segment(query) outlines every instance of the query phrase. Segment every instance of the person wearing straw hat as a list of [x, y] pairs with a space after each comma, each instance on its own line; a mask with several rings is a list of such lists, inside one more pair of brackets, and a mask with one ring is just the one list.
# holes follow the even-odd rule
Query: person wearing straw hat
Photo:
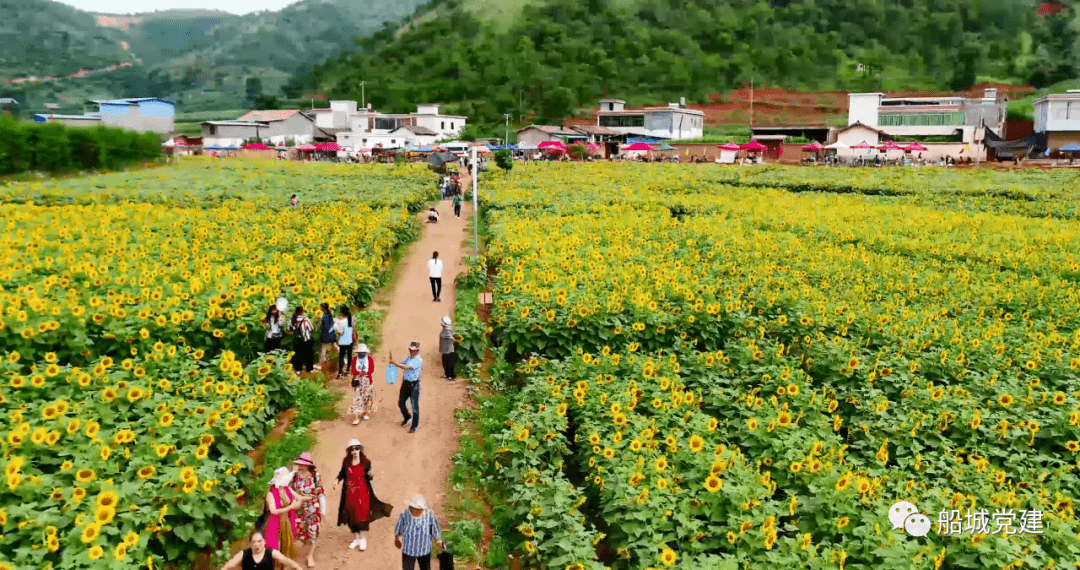
[[348, 445], [341, 469], [333, 486], [335, 492], [341, 483], [345, 484], [340, 500], [338, 516], [338, 526], [348, 526], [355, 537], [348, 548], [366, 550], [367, 545], [366, 536], [370, 523], [380, 518], [389, 517], [392, 511], [392, 506], [382, 502], [375, 496], [371, 483], [373, 477], [370, 460], [364, 455], [362, 443], [357, 439], [352, 439]]
[[374, 364], [373, 358], [369, 355], [369, 350], [366, 344], [360, 343], [357, 348], [351, 364], [351, 385], [354, 390], [349, 412], [355, 416], [352, 425], [359, 425], [362, 416], [364, 421], [369, 419], [369, 413], [374, 413], [374, 405], [375, 399], [373, 378]]
[[436, 541], [441, 548], [445, 550], [445, 545], [441, 539], [441, 535], [437, 519], [433, 511], [427, 508], [427, 502], [421, 494], [415, 494], [405, 502], [409, 510], [402, 513], [398, 518], [395, 528], [394, 535], [395, 547], [402, 550], [402, 570], [413, 570], [418, 562], [420, 570], [430, 570], [430, 565], [432, 550], [432, 540]]
[[295, 474], [292, 480], [290, 487], [296, 494], [301, 502], [301, 506], [297, 511], [295, 531], [295, 543], [310, 545], [307, 556], [307, 567], [314, 567], [315, 541], [319, 534], [322, 519], [326, 514], [326, 498], [321, 479], [309, 453], [304, 451], [294, 463]]
[[454, 381], [456, 379], [454, 370], [455, 366], [455, 357], [454, 332], [452, 326], [452, 319], [448, 316], [444, 316], [441, 320], [442, 329], [439, 338], [439, 344], [442, 363], [444, 370], [444, 378], [450, 381]]
[[[415, 433], [419, 426], [420, 375], [422, 368], [422, 358], [419, 354], [420, 346], [419, 341], [412, 341], [408, 347], [410, 356], [400, 363], [394, 362], [392, 352], [389, 355], [390, 364], [404, 370], [403, 379], [399, 393], [399, 408], [403, 416], [402, 426], [412, 424], [409, 433]], [[412, 403], [412, 413], [411, 416], [405, 402], [411, 398]]]
[[265, 496], [266, 508], [263, 514], [265, 525], [257, 525], [258, 530], [263, 530], [267, 548], [279, 551], [285, 556], [290, 559], [295, 557], [294, 536], [294, 530], [296, 523], [296, 511], [303, 504], [290, 487], [293, 475], [292, 470], [285, 466], [275, 469], [270, 484], [270, 488]]

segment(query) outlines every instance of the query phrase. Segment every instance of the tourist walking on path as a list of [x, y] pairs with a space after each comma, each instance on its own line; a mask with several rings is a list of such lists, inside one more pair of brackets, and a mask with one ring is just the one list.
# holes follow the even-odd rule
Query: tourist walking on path
[[427, 264], [433, 297], [433, 301], [437, 302], [441, 301], [442, 279], [442, 275], [444, 266], [442, 261], [438, 259], [439, 254], [436, 250]]
[[338, 513], [338, 526], [348, 526], [355, 537], [349, 547], [354, 550], [358, 547], [362, 551], [367, 549], [366, 533], [369, 529], [370, 523], [380, 518], [389, 517], [393, 507], [378, 500], [374, 493], [371, 484], [373, 477], [370, 460], [365, 456], [361, 442], [354, 438], [349, 442], [341, 468], [333, 487], [335, 491], [344, 482]]
[[353, 425], [359, 425], [361, 418], [368, 421], [370, 413], [374, 413], [374, 404], [375, 400], [373, 376], [374, 366], [374, 359], [368, 354], [369, 350], [366, 344], [359, 344], [351, 364], [351, 383], [353, 390], [353, 394], [350, 411], [354, 416]]
[[349, 307], [342, 306], [340, 312], [340, 316], [343, 322], [343, 330], [337, 341], [339, 354], [337, 374], [337, 378], [341, 378], [346, 372], [351, 360], [356, 333], [354, 327], [353, 318]]
[[266, 330], [266, 338], [264, 346], [264, 352], [268, 353], [281, 348], [281, 341], [285, 328], [285, 319], [276, 305], [272, 303], [263, 322], [264, 327]]
[[[392, 352], [389, 355], [390, 364], [404, 370], [403, 379], [399, 393], [399, 408], [403, 417], [402, 426], [409, 425], [411, 419], [411, 427], [408, 433], [415, 433], [419, 426], [420, 417], [419, 410], [420, 386], [420, 376], [422, 369], [422, 358], [419, 354], [420, 346], [419, 341], [413, 341], [408, 345], [409, 357], [400, 363], [394, 362]], [[405, 402], [411, 399], [412, 405], [412, 411], [411, 416]]]
[[336, 339], [334, 335], [334, 324], [328, 303], [323, 302], [320, 306], [322, 313], [320, 324], [320, 337], [321, 349], [319, 363], [314, 367], [321, 370], [322, 363], [326, 361], [327, 352], [330, 348], [335, 346]]
[[314, 349], [313, 326], [302, 307], [296, 307], [288, 329], [294, 334], [293, 349], [294, 353], [293, 360], [293, 369], [296, 374], [313, 371]]
[[274, 562], [296, 570], [302, 570], [301, 565], [283, 555], [280, 551], [266, 547], [266, 540], [262, 532], [254, 530], [249, 537], [249, 548], [239, 552], [224, 565], [220, 570], [275, 570]]
[[462, 201], [461, 198], [460, 193], [454, 193], [452, 201], [453, 207], [453, 211], [456, 218], [460, 218], [461, 206]]
[[456, 356], [454, 342], [454, 333], [450, 316], [444, 316], [441, 320], [442, 327], [439, 338], [439, 346], [444, 372], [444, 378], [451, 381], [456, 380], [455, 371], [455, 362]]
[[294, 463], [295, 472], [290, 487], [296, 494], [301, 502], [301, 506], [297, 511], [295, 533], [295, 543], [309, 545], [307, 557], [307, 567], [314, 567], [315, 541], [319, 534], [322, 520], [326, 513], [326, 498], [321, 479], [309, 453], [304, 451]]
[[265, 529], [258, 525], [256, 529], [263, 530], [267, 547], [281, 552], [285, 556], [292, 559], [295, 555], [294, 534], [294, 529], [296, 525], [296, 512], [303, 504], [290, 487], [294, 473], [287, 467], [279, 467], [274, 473], [266, 496]]
[[427, 508], [426, 500], [421, 495], [417, 494], [405, 502], [409, 509], [399, 516], [395, 527], [394, 538], [396, 547], [402, 550], [402, 570], [414, 570], [418, 562], [420, 570], [429, 570], [430, 566], [433, 540], [437, 542], [441, 548], [445, 550], [445, 545], [442, 540], [438, 522], [434, 512]]

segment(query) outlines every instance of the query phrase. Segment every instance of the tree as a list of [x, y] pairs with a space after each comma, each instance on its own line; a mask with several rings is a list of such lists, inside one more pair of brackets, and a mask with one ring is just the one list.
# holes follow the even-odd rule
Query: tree
[[512, 151], [505, 149], [495, 152], [495, 160], [496, 166], [503, 170], [505, 174], [509, 173], [513, 166], [513, 162]]

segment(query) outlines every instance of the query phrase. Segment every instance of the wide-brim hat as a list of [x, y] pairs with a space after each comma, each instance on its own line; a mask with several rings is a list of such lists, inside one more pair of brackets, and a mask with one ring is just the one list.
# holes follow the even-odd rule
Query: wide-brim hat
[[355, 438], [350, 440], [347, 446], [348, 448], [357, 447], [363, 447], [361, 441]]
[[290, 484], [294, 474], [293, 471], [288, 468], [283, 466], [275, 470], [271, 482], [273, 486], [282, 487], [286, 487]]
[[301, 465], [310, 467], [314, 467], [314, 464], [309, 452], [303, 452], [298, 459], [294, 461], [294, 465]]
[[406, 506], [413, 508], [422, 509], [427, 509], [425, 498], [419, 494], [414, 494], [411, 498], [405, 501]]
[[420, 343], [417, 341], [412, 341], [408, 346], [409, 351], [417, 350], [417, 352], [420, 348]]
[[448, 316], [443, 316], [441, 320], [442, 325], [447, 326], [451, 326], [452, 322], [451, 318]]
[[358, 353], [368, 353], [369, 349], [366, 344], [362, 343], [358, 345], [357, 350]]

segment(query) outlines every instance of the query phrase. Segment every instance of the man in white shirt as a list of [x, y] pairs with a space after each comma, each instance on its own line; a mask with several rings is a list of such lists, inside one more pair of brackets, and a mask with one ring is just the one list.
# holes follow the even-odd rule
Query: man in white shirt
[[431, 287], [433, 295], [433, 301], [437, 302], [441, 301], [442, 276], [443, 268], [443, 262], [438, 259], [438, 252], [436, 251], [427, 263]]

